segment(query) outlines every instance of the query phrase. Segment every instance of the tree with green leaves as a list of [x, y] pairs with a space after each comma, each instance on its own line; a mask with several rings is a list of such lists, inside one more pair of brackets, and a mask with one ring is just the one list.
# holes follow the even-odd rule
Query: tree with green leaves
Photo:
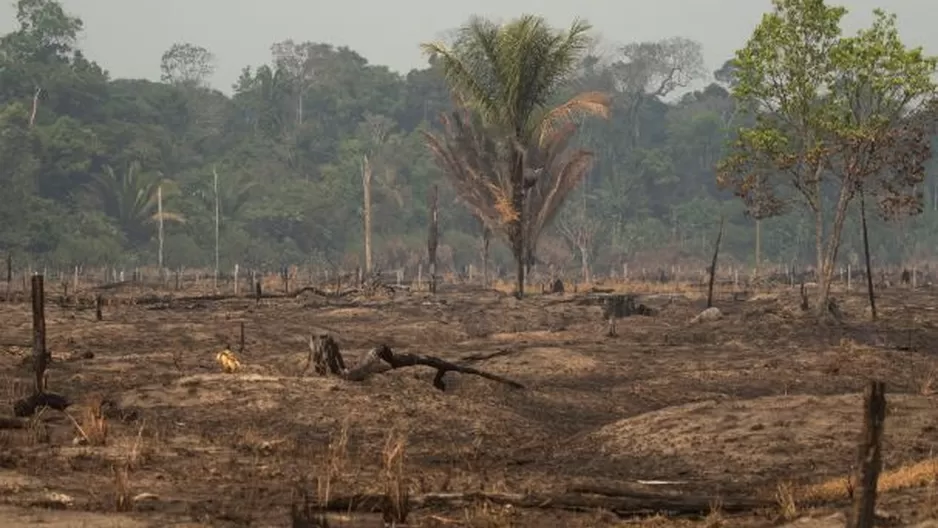
[[[139, 163], [133, 161], [125, 172], [119, 173], [109, 166], [105, 167], [102, 173], [94, 175], [86, 187], [89, 198], [100, 206], [104, 212], [116, 222], [131, 242], [144, 242], [151, 239], [154, 227], [162, 215], [162, 222], [185, 223], [182, 215], [163, 210], [158, 212], [158, 199], [172, 195], [177, 191], [173, 182], [164, 179], [161, 174], [143, 171]], [[158, 196], [162, 187], [162, 197]]]
[[[486, 174], [477, 171], [472, 185], [488, 187], [500, 218], [487, 214], [489, 221], [499, 226], [509, 242], [516, 262], [518, 297], [523, 296], [527, 258], [525, 203], [527, 191], [535, 186], [544, 168], [533, 165], [534, 149], [545, 146], [561, 124], [585, 114], [608, 115], [609, 101], [605, 94], [584, 91], [558, 106], [551, 105], [553, 95], [575, 72], [591, 41], [589, 36], [590, 24], [576, 20], [567, 31], [556, 31], [541, 16], [525, 15], [502, 25], [475, 16], [461, 28], [454, 44], [432, 43], [422, 45], [424, 51], [436, 59], [458, 102], [481, 117], [481, 123], [462, 122], [471, 126], [484, 126], [484, 134], [491, 135], [494, 143], [482, 140], [499, 161], [488, 166], [497, 173]], [[440, 157], [442, 141], [430, 139], [432, 150]], [[441, 165], [450, 175], [456, 167], [444, 161]]]
[[[877, 9], [873, 25], [851, 37], [842, 36], [840, 24], [847, 10], [819, 0], [773, 0], [773, 11], [765, 15], [744, 48], [736, 52], [733, 94], [754, 118], [754, 124], [741, 130], [732, 152], [721, 164], [719, 181], [745, 199], [759, 202], [759, 213], [765, 216], [772, 207], [779, 211], [789, 200], [799, 199], [814, 216], [817, 273], [819, 282], [815, 308], [820, 316], [827, 313], [831, 283], [848, 208], [859, 190], [876, 184], [881, 203], [913, 200], [930, 152], [923, 127], [927, 120], [913, 117], [935, 98], [936, 86], [932, 78], [938, 62], [918, 48], [908, 48], [900, 41], [893, 17]], [[832, 205], [825, 191], [831, 183], [836, 189]]]

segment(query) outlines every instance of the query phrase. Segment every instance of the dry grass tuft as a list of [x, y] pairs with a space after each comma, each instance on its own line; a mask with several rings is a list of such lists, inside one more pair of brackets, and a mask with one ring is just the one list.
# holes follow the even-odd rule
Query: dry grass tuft
[[[932, 485], [938, 483], [938, 458], [932, 458], [881, 473], [877, 487], [878, 492], [884, 492], [901, 490]], [[841, 477], [816, 484], [808, 487], [799, 494], [799, 501], [809, 501], [828, 502], [852, 498], [854, 486], [852, 477]]]
[[114, 505], [117, 512], [124, 512], [132, 510], [132, 500], [129, 481], [129, 468], [125, 465], [119, 466], [112, 466], [112, 470], [114, 479], [115, 499]]
[[338, 430], [331, 435], [325, 462], [324, 472], [317, 476], [317, 496], [320, 503], [323, 507], [329, 502], [333, 488], [345, 473], [348, 462], [348, 444], [350, 423], [346, 418]]
[[409, 492], [408, 487], [404, 480], [404, 461], [407, 441], [405, 435], [392, 430], [388, 435], [382, 453], [385, 501], [384, 516], [385, 523], [406, 523], [409, 512]]
[[795, 486], [788, 481], [779, 483], [776, 490], [775, 497], [778, 507], [778, 513], [780, 518], [786, 521], [790, 521], [796, 518], [799, 513], [796, 497], [796, 491]]
[[79, 440], [85, 444], [95, 446], [103, 446], [107, 444], [108, 426], [107, 421], [103, 413], [103, 399], [100, 395], [96, 394], [88, 398], [86, 404], [82, 407], [81, 422], [77, 421], [74, 417], [67, 413], [66, 414], [73, 424], [79, 435]]

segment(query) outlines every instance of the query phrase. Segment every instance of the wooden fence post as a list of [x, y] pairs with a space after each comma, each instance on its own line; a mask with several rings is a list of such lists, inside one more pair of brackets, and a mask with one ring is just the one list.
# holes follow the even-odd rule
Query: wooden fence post
[[44, 309], [44, 282], [43, 275], [36, 274], [31, 277], [32, 314], [33, 324], [33, 360], [36, 379], [36, 394], [41, 394], [45, 392], [45, 373], [50, 359], [46, 346], [46, 339]]
[[882, 440], [886, 408], [885, 387], [884, 382], [872, 381], [867, 389], [864, 400], [864, 423], [858, 451], [858, 472], [854, 494], [854, 501], [852, 515], [847, 524], [848, 528], [873, 528], [874, 524], [877, 485], [879, 474], [882, 468]]

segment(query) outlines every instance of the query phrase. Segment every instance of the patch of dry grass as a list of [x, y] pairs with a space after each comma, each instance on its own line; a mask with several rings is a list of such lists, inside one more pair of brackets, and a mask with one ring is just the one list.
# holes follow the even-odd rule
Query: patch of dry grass
[[[884, 471], [880, 474], [877, 487], [878, 492], [898, 491], [913, 488], [935, 485], [938, 480], [938, 458], [931, 458], [922, 461], [890, 470]], [[832, 479], [808, 486], [796, 493], [798, 503], [823, 502], [831, 502], [851, 498], [855, 487], [854, 476]]]

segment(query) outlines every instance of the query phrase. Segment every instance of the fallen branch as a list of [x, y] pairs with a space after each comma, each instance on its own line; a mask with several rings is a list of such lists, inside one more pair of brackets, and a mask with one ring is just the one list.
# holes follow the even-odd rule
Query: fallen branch
[[472, 354], [461, 357], [459, 361], [468, 362], [487, 361], [487, 360], [509, 355], [516, 353], [519, 350], [511, 348], [501, 348], [494, 352], [483, 354]]
[[63, 396], [51, 393], [41, 392], [16, 401], [14, 404], [14, 414], [18, 417], [25, 417], [32, 416], [39, 409], [43, 407], [48, 407], [62, 412], [72, 404]]
[[[431, 493], [409, 497], [409, 505], [413, 508], [454, 508], [480, 502], [484, 502], [521, 508], [551, 509], [581, 512], [585, 511], [606, 510], [623, 517], [662, 513], [675, 517], [701, 516], [707, 515], [717, 503], [723, 512], [740, 513], [775, 507], [775, 502], [741, 498], [728, 498], [697, 496], [675, 496], [638, 493], [627, 496], [608, 496], [568, 493], [553, 495], [531, 495], [504, 493], [469, 492], [465, 493]], [[358, 494], [349, 496], [333, 497], [319, 505], [320, 511], [339, 512], [355, 511], [369, 513], [380, 511], [386, 496], [378, 494]]]
[[322, 375], [331, 374], [350, 381], [363, 381], [372, 375], [396, 369], [415, 366], [426, 366], [437, 370], [432, 386], [442, 391], [446, 389], [442, 378], [448, 372], [458, 372], [464, 374], [477, 376], [504, 384], [516, 389], [524, 389], [523, 385], [507, 378], [470, 367], [458, 365], [436, 357], [410, 353], [396, 354], [386, 345], [381, 345], [370, 350], [354, 368], [347, 368], [338, 346], [334, 339], [326, 333], [315, 338], [311, 336], [309, 344], [310, 354], [307, 365], [312, 364], [316, 373]]
[[29, 422], [25, 420], [17, 418], [4, 417], [0, 417], [0, 429], [27, 429]]

